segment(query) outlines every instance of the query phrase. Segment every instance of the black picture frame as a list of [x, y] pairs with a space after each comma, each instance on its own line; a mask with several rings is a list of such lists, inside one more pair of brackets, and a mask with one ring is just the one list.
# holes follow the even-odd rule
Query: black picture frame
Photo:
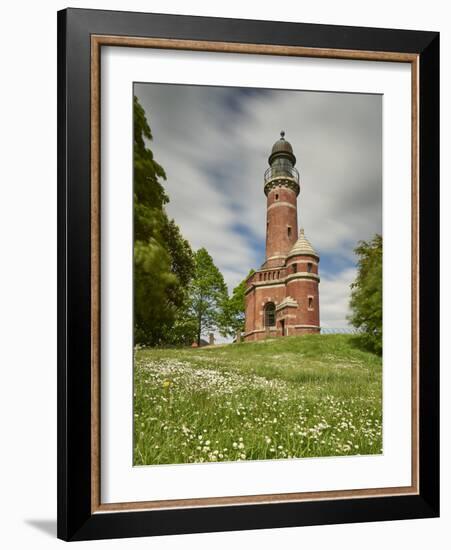
[[[77, 9], [68, 9], [58, 12], [58, 537], [65, 540], [78, 540], [219, 531], [435, 517], [439, 516], [439, 33], [431, 32], [199, 17]], [[91, 35], [105, 35], [289, 46], [351, 51], [396, 52], [418, 55], [419, 65], [419, 305], [419, 494], [295, 502], [93, 513], [91, 505], [91, 381], [91, 198]]]

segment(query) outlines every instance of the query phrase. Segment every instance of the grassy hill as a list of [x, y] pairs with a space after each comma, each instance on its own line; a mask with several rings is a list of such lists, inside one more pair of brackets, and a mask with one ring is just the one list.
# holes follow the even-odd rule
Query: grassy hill
[[376, 355], [359, 349], [354, 335], [307, 335], [252, 343], [234, 344], [196, 349], [140, 349], [135, 354], [135, 392], [134, 411], [135, 442], [134, 461], [136, 465], [236, 460], [247, 460], [368, 454], [382, 452], [382, 360]]

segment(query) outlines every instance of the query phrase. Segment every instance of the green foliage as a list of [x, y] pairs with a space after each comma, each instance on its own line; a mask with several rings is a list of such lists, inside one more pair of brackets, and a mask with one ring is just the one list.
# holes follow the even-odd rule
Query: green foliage
[[352, 312], [350, 319], [351, 323], [362, 331], [361, 338], [363, 344], [380, 354], [382, 353], [382, 310], [383, 306], [382, 299], [382, 235], [375, 235], [371, 241], [361, 241], [354, 251], [358, 257], [358, 272], [356, 280], [351, 286], [351, 296], [350, 305]]
[[245, 299], [246, 281], [255, 271], [251, 269], [246, 278], [235, 287], [226, 305], [225, 314], [226, 321], [225, 326], [227, 335], [236, 335], [237, 331], [244, 331], [245, 315]]
[[378, 355], [361, 349], [355, 344], [356, 335], [306, 335], [265, 340], [260, 342], [192, 349], [142, 349], [135, 354], [134, 465], [183, 463], [351, 455], [369, 455], [382, 453], [382, 361]]
[[133, 150], [134, 166], [134, 232], [135, 240], [145, 241], [154, 235], [161, 226], [164, 216], [163, 205], [169, 201], [160, 180], [166, 180], [166, 175], [163, 168], [154, 159], [153, 153], [146, 144], [146, 140], [150, 141], [153, 139], [149, 125], [146, 119], [145, 113], [137, 98], [134, 96], [134, 146]]
[[169, 200], [161, 181], [167, 179], [164, 170], [155, 160], [152, 151], [146, 144], [152, 140], [152, 134], [143, 109], [135, 96], [134, 101], [134, 308], [135, 342], [141, 344], [156, 345], [184, 343], [192, 337], [193, 331], [184, 321], [183, 317], [186, 313], [187, 287], [194, 273], [194, 258], [189, 244], [182, 236], [179, 229], [173, 220], [168, 219], [164, 206]]
[[206, 333], [218, 329], [221, 333], [225, 333], [227, 320], [225, 314], [228, 298], [228, 291], [222, 275], [218, 268], [214, 264], [213, 260], [205, 248], [201, 248], [194, 254], [195, 264], [195, 272], [189, 288], [190, 304], [189, 308], [190, 316], [196, 323], [197, 330], [196, 333], [197, 342], [200, 343], [201, 336]]

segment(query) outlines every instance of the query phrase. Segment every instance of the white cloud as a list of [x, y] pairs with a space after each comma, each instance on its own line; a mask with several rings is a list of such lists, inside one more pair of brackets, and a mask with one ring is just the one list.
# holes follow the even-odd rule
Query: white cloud
[[331, 275], [321, 276], [320, 289], [320, 306], [321, 326], [328, 328], [343, 328], [348, 326], [347, 316], [349, 312], [350, 285], [355, 279], [357, 268], [348, 268], [335, 275]]

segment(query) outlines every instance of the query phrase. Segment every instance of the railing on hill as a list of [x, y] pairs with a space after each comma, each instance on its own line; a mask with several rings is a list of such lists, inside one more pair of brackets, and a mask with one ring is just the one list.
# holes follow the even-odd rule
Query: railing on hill
[[341, 327], [333, 328], [325, 327], [321, 327], [320, 332], [322, 334], [357, 334], [361, 333], [360, 329], [359, 329], [352, 327]]

